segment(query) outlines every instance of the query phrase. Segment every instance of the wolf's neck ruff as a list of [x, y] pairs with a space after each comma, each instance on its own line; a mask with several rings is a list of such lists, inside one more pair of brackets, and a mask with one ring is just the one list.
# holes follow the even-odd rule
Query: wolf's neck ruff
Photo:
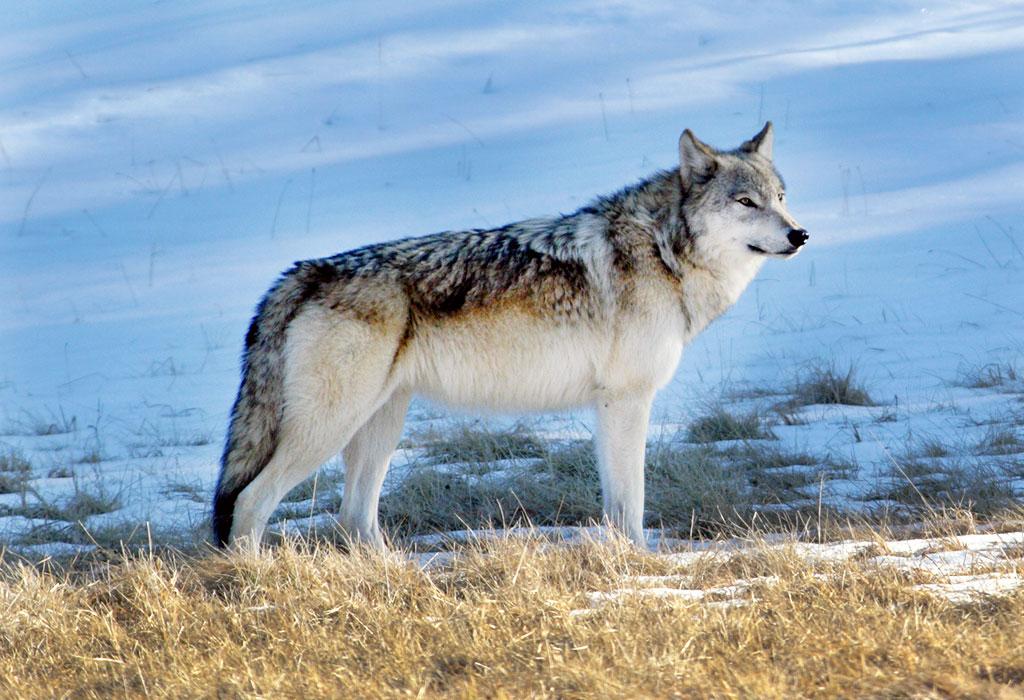
[[342, 450], [347, 470], [340, 525], [354, 538], [383, 547], [376, 511], [381, 485], [411, 397], [418, 394], [454, 405], [505, 410], [544, 410], [593, 405], [600, 427], [597, 443], [606, 518], [642, 544], [644, 443], [653, 393], [671, 379], [685, 343], [733, 303], [768, 255], [791, 256], [807, 237], [782, 206], [782, 183], [770, 162], [771, 126], [734, 151], [716, 152], [685, 131], [680, 141], [680, 164], [565, 216], [524, 221], [493, 229], [450, 232], [371, 245], [327, 258], [297, 263], [278, 280], [261, 302], [246, 338], [241, 386], [232, 413], [212, 518], [218, 543], [258, 539], [280, 499], [329, 457]]

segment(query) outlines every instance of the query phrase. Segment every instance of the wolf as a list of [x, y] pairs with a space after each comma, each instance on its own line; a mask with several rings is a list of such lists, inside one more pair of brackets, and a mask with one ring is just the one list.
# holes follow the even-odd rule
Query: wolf
[[734, 150], [716, 150], [685, 129], [679, 140], [679, 164], [565, 215], [527, 220], [498, 228], [447, 232], [370, 245], [329, 257], [297, 262], [276, 281], [258, 305], [244, 341], [240, 388], [233, 406], [211, 517], [217, 545], [259, 544], [270, 515], [283, 497], [329, 458], [341, 451], [345, 466], [345, 486], [338, 522], [351, 539], [382, 549], [385, 545], [377, 515], [380, 490], [413, 395], [462, 408], [545, 411], [590, 406], [596, 411], [598, 429], [595, 438], [605, 521], [641, 547], [646, 546], [643, 530], [645, 442], [653, 397], [673, 376], [686, 343], [733, 304], [768, 258], [792, 258], [809, 238], [787, 209], [784, 183], [772, 162], [773, 128], [769, 121], [760, 132]]

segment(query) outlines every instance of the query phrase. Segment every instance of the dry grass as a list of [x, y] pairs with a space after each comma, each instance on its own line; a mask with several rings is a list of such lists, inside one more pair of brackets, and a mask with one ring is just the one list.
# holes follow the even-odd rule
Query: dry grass
[[507, 430], [489, 430], [462, 424], [444, 434], [427, 436], [425, 447], [426, 456], [433, 461], [447, 463], [457, 462], [486, 463], [510, 459], [538, 458], [544, 456], [546, 449], [545, 444], [524, 426], [516, 426]]
[[45, 415], [41, 413], [33, 413], [26, 410], [22, 411], [19, 417], [10, 421], [7, 425], [0, 429], [0, 434], [39, 436], [48, 436], [72, 433], [78, 431], [77, 416], [68, 416], [64, 412], [63, 407], [59, 407], [56, 412], [48, 409]]
[[33, 492], [35, 496], [32, 500], [23, 498], [21, 502], [12, 505], [0, 504], [0, 516], [16, 515], [17, 516], [69, 523], [76, 523], [84, 520], [93, 515], [108, 513], [119, 509], [121, 505], [118, 495], [100, 491], [78, 490], [66, 499], [51, 502], [42, 500]]
[[791, 389], [792, 397], [784, 406], [790, 408], [801, 406], [820, 404], [835, 404], [859, 406], [872, 406], [876, 404], [856, 375], [856, 368], [852, 365], [848, 366], [844, 372], [833, 363], [811, 367], [803, 372]]
[[868, 495], [867, 499], [880, 498], [903, 504], [919, 515], [943, 509], [963, 509], [982, 517], [998, 516], [1019, 502], [1011, 478], [1005, 471], [983, 461], [909, 459], [894, 461], [888, 470], [889, 482]]
[[1004, 427], [992, 426], [977, 446], [976, 453], [980, 455], [1006, 455], [1024, 452], [1024, 442], [1014, 429]]
[[[587, 525], [601, 520], [601, 493], [592, 441], [545, 441], [520, 427], [510, 433], [461, 428], [447, 438], [442, 434], [432, 435], [430, 459], [443, 454], [451, 463], [439, 465], [422, 458], [412, 464], [407, 475], [381, 496], [380, 517], [385, 531], [396, 540], [412, 535], [467, 529], [529, 525]], [[817, 503], [824, 481], [853, 477], [858, 465], [829, 454], [819, 455], [784, 448], [776, 443], [762, 440], [715, 446], [720, 437], [696, 445], [670, 435], [648, 443], [645, 476], [646, 495], [645, 526], [665, 528], [685, 536], [731, 533], [750, 524], [761, 505], [806, 509], [812, 501], [815, 518], [826, 514], [829, 505]], [[747, 437], [765, 437], [760, 416], [746, 413], [741, 420], [720, 410], [707, 414], [708, 421], [729, 429], [713, 433], [737, 439], [731, 423], [744, 424]], [[305, 510], [278, 510], [285, 517], [304, 517], [310, 514], [307, 505]], [[783, 517], [773, 518], [780, 530], [790, 531], [792, 523]]]
[[0, 493], [21, 493], [25, 490], [27, 481], [31, 472], [31, 465], [19, 452], [12, 449], [0, 454]]
[[774, 439], [774, 435], [764, 427], [764, 419], [756, 412], [750, 412], [743, 414], [737, 414], [730, 412], [721, 406], [714, 406], [707, 413], [696, 418], [690, 425], [687, 431], [687, 442], [704, 443], [731, 440], [751, 440]]
[[1011, 386], [1020, 383], [1023, 377], [1016, 363], [1009, 361], [992, 363], [977, 367], [961, 367], [958, 373], [957, 385], [969, 388], [991, 388]]
[[[288, 545], [261, 556], [136, 556], [78, 565], [61, 573], [9, 563], [0, 578], [0, 697], [568, 697], [1019, 697], [1024, 676], [1024, 594], [959, 606], [910, 589], [905, 576], [854, 562], [835, 570], [818, 570], [785, 553], [753, 553], [710, 561], [690, 572], [617, 543], [551, 547], [540, 541], [497, 541], [470, 547], [453, 565], [424, 571], [398, 557]], [[723, 609], [686, 601], [625, 598], [587, 610], [587, 592], [616, 589], [627, 576], [679, 574], [712, 583], [736, 576], [778, 576], [778, 584], [759, 586], [748, 605]]]
[[[479, 459], [460, 459], [442, 469], [428, 463], [416, 465], [402, 481], [382, 496], [380, 504], [381, 523], [392, 538], [470, 528], [528, 525], [587, 525], [601, 520], [601, 494], [595, 455], [591, 441], [572, 441], [544, 446], [543, 452], [531, 451], [527, 462], [486, 462]], [[757, 468], [735, 465], [736, 458], [703, 445], [697, 446], [666, 439], [648, 445], [646, 475], [646, 525], [688, 531], [695, 526], [704, 534], [722, 530], [716, 525], [726, 516], [744, 512], [749, 517], [751, 506], [751, 478], [756, 479]], [[485, 436], [474, 436], [474, 443], [490, 444]], [[465, 454], [447, 446], [448, 454]]]
[[[600, 497], [598, 476], [590, 443], [573, 443], [555, 448], [541, 447], [540, 455], [531, 447], [528, 451], [529, 462], [509, 463], [508, 450], [497, 451], [501, 462], [486, 462], [482, 453], [470, 457], [466, 451], [458, 451], [452, 445], [437, 441], [438, 448], [453, 456], [457, 467], [448, 464], [444, 470], [427, 463], [418, 465], [395, 487], [381, 497], [380, 516], [385, 530], [393, 537], [489, 526], [577, 524], [600, 519]], [[508, 445], [500, 432], [494, 440], [483, 434], [473, 436], [473, 445]], [[460, 435], [459, 445], [465, 444]]]

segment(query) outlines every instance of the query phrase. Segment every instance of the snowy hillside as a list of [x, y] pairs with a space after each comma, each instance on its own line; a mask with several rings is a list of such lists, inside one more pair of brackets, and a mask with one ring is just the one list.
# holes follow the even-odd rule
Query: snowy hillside
[[[789, 499], [762, 498], [762, 506], [902, 507], [909, 484], [927, 499], [1018, 500], [1024, 491], [1024, 9], [1013, 3], [859, 3], [854, 10], [788, 3], [677, 3], [581, 1], [562, 3], [326, 3], [212, 2], [201, 6], [104, 2], [57, 9], [23, 3], [0, 27], [0, 541], [20, 549], [57, 541], [87, 545], [76, 521], [95, 533], [149, 525], [160, 533], [203, 528], [237, 376], [242, 337], [254, 305], [276, 275], [294, 260], [320, 256], [375, 241], [571, 210], [676, 160], [676, 140], [685, 126], [716, 146], [733, 147], [771, 118], [776, 126], [775, 160], [786, 180], [790, 209], [812, 235], [798, 259], [769, 262], [739, 303], [688, 349], [674, 381], [657, 399], [652, 439], [687, 443], [687, 432], [712, 403], [738, 415], [756, 415], [765, 435], [706, 441], [725, 461], [746, 458], [730, 448], [764, 445], [791, 455]], [[448, 431], [452, 414], [415, 403], [391, 483], [433, 461], [415, 437]], [[806, 380], [830, 368], [842, 378], [851, 366], [871, 405], [842, 405], [799, 398]], [[555, 441], [587, 436], [589, 416], [530, 418], [532, 432]], [[313, 492], [292, 502], [289, 517], [319, 512]]]

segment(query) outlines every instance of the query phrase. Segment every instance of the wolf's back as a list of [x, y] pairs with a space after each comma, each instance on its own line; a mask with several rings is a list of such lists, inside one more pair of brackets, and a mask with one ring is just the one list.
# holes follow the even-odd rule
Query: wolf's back
[[287, 327], [306, 302], [317, 295], [326, 277], [331, 276], [331, 264], [326, 261], [307, 261], [297, 263], [279, 278], [260, 302], [246, 335], [242, 361], [242, 376], [239, 391], [233, 406], [212, 509], [213, 535], [218, 546], [226, 546], [230, 537], [237, 498], [270, 461], [276, 448], [283, 412], [284, 355]]

